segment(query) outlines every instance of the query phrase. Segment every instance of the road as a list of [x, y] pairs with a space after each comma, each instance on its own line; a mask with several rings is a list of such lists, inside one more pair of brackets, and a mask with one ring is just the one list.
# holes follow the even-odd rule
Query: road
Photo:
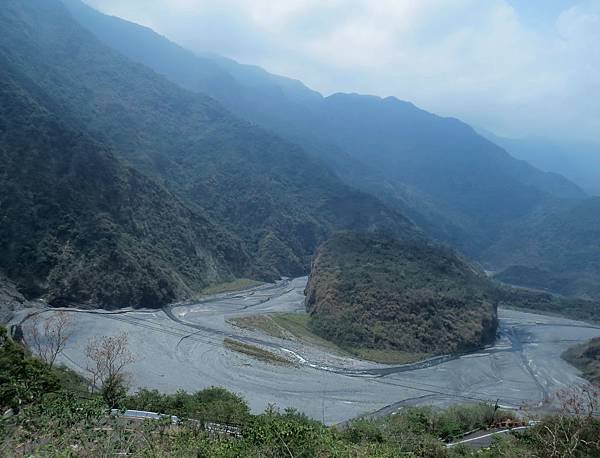
[[[327, 350], [296, 341], [280, 339], [234, 327], [226, 321], [237, 316], [277, 312], [303, 312], [303, 292], [306, 281], [305, 277], [262, 286], [241, 292], [218, 295], [196, 303], [173, 305], [162, 310], [86, 311], [67, 309], [73, 318], [73, 332], [61, 362], [83, 373], [85, 365], [84, 347], [89, 338], [126, 332], [137, 361], [130, 368], [132, 386], [154, 388], [168, 393], [181, 389], [193, 391], [211, 386], [223, 386], [244, 396], [254, 412], [260, 412], [273, 403], [282, 408], [293, 407], [329, 424], [338, 423], [363, 414], [386, 415], [406, 406], [428, 404], [446, 406], [455, 403], [495, 401], [508, 408], [547, 409], [553, 407], [552, 393], [562, 388], [583, 383], [578, 371], [560, 358], [560, 354], [569, 346], [600, 335], [600, 327], [564, 319], [509, 310], [500, 309], [500, 331], [496, 344], [473, 354], [457, 357], [443, 357], [412, 365], [391, 366], [362, 361], [334, 354]], [[297, 367], [275, 366], [226, 349], [223, 345], [224, 337], [231, 337], [297, 359]], [[14, 322], [22, 321], [27, 314], [25, 310]], [[25, 334], [31, 321], [23, 320]]]
[[449, 448], [464, 444], [470, 448], [477, 449], [485, 448], [490, 446], [495, 438], [503, 435], [510, 434], [514, 432], [524, 431], [530, 426], [520, 426], [522, 427], [499, 429], [481, 431], [471, 434], [455, 442], [446, 445]]

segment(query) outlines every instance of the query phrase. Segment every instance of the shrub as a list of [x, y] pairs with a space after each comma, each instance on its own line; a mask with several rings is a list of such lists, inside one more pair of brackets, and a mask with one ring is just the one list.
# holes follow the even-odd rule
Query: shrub
[[240, 396], [223, 388], [213, 387], [190, 394], [182, 390], [172, 394], [163, 394], [155, 390], [142, 389], [125, 400], [125, 407], [132, 409], [143, 410], [178, 416], [182, 418], [186, 418], [225, 423], [241, 424], [245, 422], [250, 414], [249, 406]]
[[0, 327], [0, 405], [1, 413], [8, 409], [18, 410], [26, 405], [38, 400], [46, 393], [58, 390], [59, 382], [57, 378], [47, 365], [27, 354], [21, 346], [12, 341], [4, 327]]

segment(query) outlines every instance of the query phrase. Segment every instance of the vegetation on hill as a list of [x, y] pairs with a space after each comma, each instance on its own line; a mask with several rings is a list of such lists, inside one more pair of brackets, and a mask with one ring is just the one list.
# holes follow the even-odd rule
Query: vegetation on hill
[[89, 303], [107, 306], [155, 306], [177, 299], [212, 283], [225, 281], [242, 274], [247, 267], [248, 259], [239, 243], [202, 216], [191, 211], [163, 187], [120, 163], [108, 149], [80, 131], [66, 125], [58, 116], [42, 105], [48, 101], [33, 83], [14, 70], [13, 66], [0, 57], [0, 159], [3, 166], [0, 177], [2, 223], [0, 227], [0, 270], [17, 283], [21, 291], [30, 297], [44, 297], [52, 304]]
[[3, 413], [9, 409], [18, 409], [37, 401], [46, 393], [56, 390], [59, 386], [58, 379], [52, 372], [48, 366], [27, 354], [23, 348], [10, 339], [5, 328], [0, 325], [0, 411]]
[[505, 233], [503, 237], [488, 250], [486, 257], [501, 270], [496, 276], [500, 280], [509, 283], [556, 292], [566, 296], [577, 296], [600, 299], [600, 198], [595, 197], [580, 201], [571, 201], [545, 207], [531, 214], [520, 223], [518, 229]]
[[[192, 94], [101, 44], [94, 36], [75, 22], [59, 0], [8, 0], [0, 10], [0, 59], [3, 71], [4, 92], [20, 102], [4, 101], [4, 155], [11, 167], [2, 177], [3, 205], [10, 205], [7, 230], [1, 240], [7, 253], [1, 267], [29, 296], [46, 295], [53, 303], [94, 302], [104, 305], [159, 305], [211, 285], [242, 276], [264, 280], [306, 273], [315, 248], [336, 229], [377, 227], [399, 236], [416, 233], [409, 221], [374, 198], [345, 186], [318, 161], [310, 158], [300, 148], [235, 117], [207, 96]], [[31, 193], [17, 187], [18, 178], [31, 184]], [[25, 108], [20, 101], [32, 99], [42, 108]], [[112, 155], [124, 160], [131, 168], [123, 167]], [[8, 241], [29, 240], [29, 245]]]
[[595, 338], [586, 343], [568, 349], [562, 356], [567, 361], [579, 369], [583, 372], [583, 376], [595, 384], [600, 386], [600, 338]]
[[[513, 417], [510, 413], [495, 410], [491, 405], [456, 406], [445, 410], [430, 407], [404, 408], [392, 416], [374, 420], [356, 420], [341, 428], [325, 426], [293, 409], [282, 411], [271, 405], [263, 414], [253, 415], [242, 398], [222, 388], [214, 387], [191, 394], [181, 391], [174, 394], [163, 394], [155, 390], [142, 390], [122, 400], [122, 408], [155, 412], [165, 415], [163, 420], [136, 421], [115, 417], [99, 395], [85, 392], [83, 380], [75, 379], [64, 369], [52, 369], [28, 355], [24, 349], [10, 340], [0, 328], [0, 406], [3, 412], [10, 407], [11, 411], [0, 418], [0, 445], [3, 456], [109, 456], [125, 454], [129, 456], [189, 456], [235, 458], [242, 456], [263, 457], [370, 457], [389, 458], [401, 456], [428, 457], [455, 457], [464, 456], [503, 457], [568, 456], [579, 457], [596, 456], [600, 451], [600, 421], [584, 409], [575, 416], [569, 408], [522, 433], [507, 436], [492, 443], [490, 448], [478, 451], [462, 446], [446, 448], [443, 441], [449, 441], [467, 431], [488, 427], [497, 421]], [[588, 397], [589, 405], [598, 407], [598, 397]], [[175, 427], [170, 415], [178, 415], [179, 422]], [[575, 406], [578, 402], [569, 401], [566, 406]], [[570, 396], [575, 401], [584, 399]]]
[[544, 172], [514, 158], [458, 120], [439, 117], [391, 97], [385, 99], [354, 94], [335, 94], [326, 98], [297, 81], [270, 74], [262, 69], [212, 55], [197, 56], [148, 29], [118, 18], [105, 16], [77, 0], [65, 0], [73, 16], [107, 45], [175, 82], [186, 89], [211, 95], [234, 113], [265, 127], [302, 146], [312, 155], [325, 161], [336, 174], [349, 184], [377, 196], [409, 217], [430, 235], [451, 245], [495, 270], [516, 266], [539, 267], [545, 272], [513, 272], [505, 278], [524, 286], [543, 287], [559, 293], [599, 297], [596, 243], [591, 246], [585, 233], [590, 227], [584, 220], [600, 215], [598, 208], [588, 207], [588, 216], [566, 215], [573, 230], [555, 232], [548, 230], [539, 238], [541, 224], [536, 224], [540, 212], [561, 215], [556, 202], [574, 200], [587, 207], [593, 204], [577, 186], [560, 175]]
[[495, 340], [497, 322], [496, 304], [491, 283], [485, 276], [457, 256], [453, 251], [421, 242], [394, 240], [381, 235], [340, 232], [322, 245], [316, 254], [306, 291], [306, 307], [311, 316], [311, 326], [319, 334], [352, 351], [360, 349], [380, 349], [404, 352], [410, 354], [442, 354], [478, 348]]
[[596, 301], [563, 297], [544, 292], [514, 288], [494, 282], [458, 256], [451, 250], [419, 241], [397, 241], [381, 235], [347, 232], [339, 232], [320, 247], [316, 254], [306, 290], [306, 308], [310, 315], [309, 326], [318, 335], [363, 358], [383, 362], [405, 362], [436, 354], [442, 354], [469, 350], [494, 342], [497, 323], [497, 307], [517, 308], [528, 311], [550, 313], [580, 320], [600, 322], [600, 309]]
[[520, 288], [514, 288], [503, 285], [499, 285], [494, 292], [498, 302], [498, 306], [519, 309], [526, 311], [537, 313], [548, 313], [561, 316], [572, 319], [600, 323], [600, 303], [596, 300], [588, 300], [576, 298], [568, 298], [545, 292]]

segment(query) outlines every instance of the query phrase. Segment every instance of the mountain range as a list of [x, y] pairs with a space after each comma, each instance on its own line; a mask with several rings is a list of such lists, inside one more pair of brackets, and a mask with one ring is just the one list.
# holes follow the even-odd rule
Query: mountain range
[[485, 133], [486, 138], [501, 146], [518, 158], [527, 161], [541, 170], [558, 172], [579, 185], [589, 194], [593, 196], [600, 196], [600, 144], [587, 141], [552, 141], [538, 137], [508, 138]]
[[102, 44], [97, 38], [76, 22], [59, 0], [9, 1], [0, 10], [4, 124], [0, 132], [7, 165], [2, 176], [3, 209], [2, 262], [5, 273], [30, 295], [45, 297], [52, 303], [85, 302], [107, 305], [157, 305], [188, 296], [200, 287], [243, 276], [265, 280], [306, 273], [314, 249], [337, 229], [380, 230], [401, 237], [422, 236], [408, 219], [371, 196], [345, 185], [319, 161], [306, 155], [301, 148], [231, 114], [211, 98], [185, 90]]
[[[568, 286], [559, 289], [570, 294], [594, 297], [599, 270], [597, 258], [600, 212], [582, 189], [560, 175], [544, 172], [516, 159], [457, 119], [439, 117], [397, 99], [341, 93], [326, 97], [298, 82], [212, 54], [195, 55], [142, 26], [94, 11], [79, 0], [6, 0], [0, 12], [1, 105], [0, 110], [1, 195], [0, 270], [30, 298], [42, 297], [57, 305], [76, 302], [108, 306], [155, 306], [185, 298], [208, 285], [243, 277], [267, 280], [309, 273], [311, 258], [321, 244], [338, 231], [377, 232], [396, 239], [424, 240], [430, 237], [454, 247], [494, 271], [522, 268], [518, 283], [540, 287], [521, 273], [537, 268]], [[577, 253], [576, 262], [563, 262], [568, 251]], [[561, 229], [566, 220], [574, 226], [568, 233]], [[556, 290], [554, 281], [542, 286]]]
[[[589, 297], [598, 295], [593, 284], [600, 276], [597, 261], [598, 244], [589, 240], [600, 240], [600, 215], [584, 190], [559, 174], [544, 172], [515, 157], [458, 119], [440, 117], [392, 97], [384, 98], [355, 94], [335, 94], [325, 97], [298, 81], [272, 74], [256, 66], [244, 65], [215, 54], [195, 54], [173, 43], [149, 29], [118, 18], [103, 15], [78, 0], [64, 0], [74, 18], [91, 31], [105, 44], [192, 92], [208, 94], [233, 113], [303, 147], [306, 152], [326, 164], [333, 173], [347, 184], [377, 197], [388, 206], [407, 216], [429, 236], [455, 247], [491, 271], [540, 265], [556, 282], [545, 282], [555, 290]], [[554, 221], [564, 221], [579, 213], [581, 208], [589, 209], [586, 220], [570, 219], [570, 225], [579, 228], [569, 236], [554, 224], [541, 241], [536, 235], [545, 214]], [[521, 275], [522, 284], [530, 286], [536, 282], [534, 277]], [[578, 262], [563, 262], [571, 250], [577, 254]], [[523, 255], [534, 251], [537, 255], [527, 260]], [[553, 288], [557, 281], [565, 286]]]

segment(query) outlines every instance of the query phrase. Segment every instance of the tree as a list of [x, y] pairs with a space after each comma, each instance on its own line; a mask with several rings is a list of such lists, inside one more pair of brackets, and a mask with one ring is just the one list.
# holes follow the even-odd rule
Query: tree
[[41, 314], [35, 315], [31, 320], [32, 325], [30, 343], [30, 347], [35, 355], [44, 362], [51, 368], [59, 354], [61, 354], [70, 336], [70, 329], [72, 321], [69, 315], [65, 311], [53, 312], [48, 318], [41, 318]]
[[92, 375], [92, 386], [100, 389], [103, 397], [107, 404], [111, 407], [117, 407], [127, 393], [128, 380], [124, 369], [135, 361], [134, 355], [129, 351], [128, 336], [124, 333], [117, 336], [105, 336], [98, 339], [91, 339], [88, 343], [85, 350], [85, 354], [89, 360], [87, 367], [88, 372]]

